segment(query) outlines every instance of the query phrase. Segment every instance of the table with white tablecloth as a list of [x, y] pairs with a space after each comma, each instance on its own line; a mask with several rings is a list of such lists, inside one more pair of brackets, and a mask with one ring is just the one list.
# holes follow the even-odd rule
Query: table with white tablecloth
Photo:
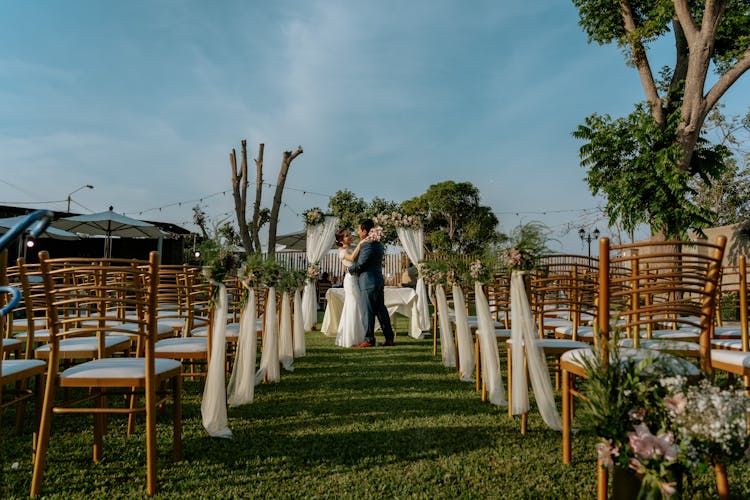
[[[422, 338], [423, 333], [419, 327], [417, 303], [417, 295], [414, 289], [398, 287], [384, 287], [384, 302], [392, 319], [396, 312], [409, 318], [409, 334], [415, 338]], [[327, 305], [325, 311], [321, 331], [328, 336], [336, 336], [339, 322], [343, 309], [345, 293], [343, 288], [330, 288], [326, 293]]]

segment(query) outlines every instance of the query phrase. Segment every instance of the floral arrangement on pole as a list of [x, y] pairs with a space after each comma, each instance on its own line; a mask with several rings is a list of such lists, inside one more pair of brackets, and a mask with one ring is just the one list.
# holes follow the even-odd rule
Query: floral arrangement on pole
[[300, 270], [288, 270], [284, 269], [278, 281], [278, 287], [281, 292], [287, 291], [291, 293], [303, 287], [307, 278], [307, 272]]
[[322, 210], [318, 207], [314, 207], [304, 212], [304, 220], [306, 226], [315, 226], [323, 223], [325, 219], [325, 215]]
[[422, 261], [417, 265], [419, 274], [427, 285], [445, 285], [447, 282], [447, 266], [443, 261], [433, 260], [428, 261]]
[[512, 270], [528, 271], [534, 269], [538, 260], [539, 256], [549, 252], [548, 244], [550, 240], [549, 237], [549, 229], [544, 224], [537, 222], [531, 222], [517, 226], [508, 238], [509, 244], [501, 255], [501, 263], [506, 267]]
[[309, 264], [305, 273], [307, 278], [311, 280], [316, 280], [320, 277], [321, 273], [320, 268], [317, 264]]
[[610, 358], [607, 364], [602, 363], [600, 353], [596, 348], [593, 357], [584, 359], [585, 375], [581, 416], [584, 426], [595, 432], [599, 439], [595, 449], [603, 466], [632, 472], [641, 484], [638, 498], [668, 498], [680, 490], [683, 476], [691, 470], [704, 470], [719, 460], [750, 459], [747, 415], [750, 405], [748, 398], [742, 391], [722, 390], [700, 375], [696, 367], [684, 359], [673, 356], [663, 355], [642, 359], [622, 359], [615, 343], [609, 348]]
[[492, 280], [493, 269], [484, 262], [481, 258], [477, 258], [469, 263], [469, 274], [468, 278], [472, 281], [487, 284]]
[[222, 282], [239, 267], [240, 260], [238, 256], [227, 243], [223, 240], [221, 236], [217, 236], [205, 239], [199, 246], [200, 254], [200, 261], [206, 278], [218, 282]]

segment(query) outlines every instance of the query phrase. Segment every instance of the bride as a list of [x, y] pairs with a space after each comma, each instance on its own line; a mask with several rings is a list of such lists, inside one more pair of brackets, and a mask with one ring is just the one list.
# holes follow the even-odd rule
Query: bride
[[359, 248], [352, 249], [352, 240], [351, 233], [345, 229], [341, 229], [336, 234], [336, 245], [339, 246], [338, 255], [347, 271], [343, 282], [344, 294], [344, 303], [335, 344], [342, 347], [351, 347], [364, 341], [365, 328], [361, 311], [359, 286], [357, 279], [348, 273], [348, 268], [356, 259]]

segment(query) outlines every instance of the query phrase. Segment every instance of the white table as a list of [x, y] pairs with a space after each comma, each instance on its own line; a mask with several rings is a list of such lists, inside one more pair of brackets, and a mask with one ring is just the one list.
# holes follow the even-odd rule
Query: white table
[[[417, 296], [415, 290], [410, 288], [394, 287], [385, 287], [384, 292], [384, 301], [390, 317], [393, 318], [394, 314], [399, 313], [409, 318], [409, 334], [415, 338], [422, 338], [422, 332], [419, 328], [417, 304]], [[336, 336], [339, 322], [342, 313], [345, 293], [343, 288], [330, 288], [326, 293], [326, 297], [327, 303], [321, 328], [321, 332], [329, 336]]]

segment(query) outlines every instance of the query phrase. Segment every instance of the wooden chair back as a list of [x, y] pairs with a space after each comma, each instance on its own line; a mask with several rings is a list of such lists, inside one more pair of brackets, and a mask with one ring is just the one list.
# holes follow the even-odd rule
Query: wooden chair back
[[715, 243], [702, 241], [694, 242], [683, 241], [647, 242], [615, 246], [611, 246], [608, 238], [601, 238], [599, 255], [598, 340], [602, 347], [603, 362], [608, 363], [607, 345], [614, 323], [618, 323], [617, 328], [629, 333], [636, 348], [642, 332], [653, 326], [676, 329], [686, 327], [699, 329], [700, 355], [701, 368], [706, 372], [710, 371], [710, 338], [714, 318], [721, 266], [726, 241], [726, 237], [720, 236]]

